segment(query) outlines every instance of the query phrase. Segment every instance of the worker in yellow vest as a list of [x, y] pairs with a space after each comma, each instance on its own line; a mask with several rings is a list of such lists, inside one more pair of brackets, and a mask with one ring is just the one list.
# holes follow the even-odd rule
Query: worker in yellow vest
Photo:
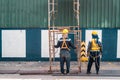
[[[61, 73], [64, 74], [68, 74], [70, 71], [70, 61], [71, 55], [69, 51], [70, 51], [70, 47], [74, 48], [72, 49], [76, 49], [76, 48], [72, 43], [70, 38], [68, 38], [68, 32], [70, 32], [66, 29], [63, 29], [62, 34], [62, 39], [61, 37], [59, 41], [58, 39], [57, 45], [54, 46], [55, 48], [59, 48], [60, 46], [60, 65]], [[66, 71], [65, 73], [64, 64], [66, 61]]]
[[89, 41], [88, 45], [87, 54], [89, 57], [89, 59], [87, 69], [87, 74], [90, 74], [91, 72], [90, 73], [93, 62], [95, 62], [96, 72], [97, 75], [99, 73], [100, 63], [100, 59], [101, 57], [99, 56], [102, 56], [102, 51], [103, 53], [102, 48], [102, 44], [99, 40], [98, 33], [95, 31], [93, 31], [92, 34], [92, 39], [93, 40]]

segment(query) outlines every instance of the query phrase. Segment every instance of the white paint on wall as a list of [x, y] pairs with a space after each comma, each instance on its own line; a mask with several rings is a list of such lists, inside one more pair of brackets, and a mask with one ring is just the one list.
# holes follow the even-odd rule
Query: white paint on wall
[[[49, 56], [49, 39], [48, 30], [42, 30], [41, 33], [41, 46], [42, 44], [41, 49], [41, 57], [46, 58], [50, 57]], [[57, 41], [63, 36], [60, 34], [55, 34], [55, 39], [56, 37], [55, 42], [56, 45], [57, 43]], [[56, 58], [59, 57], [59, 53], [60, 49], [59, 48], [55, 48], [55, 56]]]
[[86, 30], [85, 35], [86, 48], [87, 51], [87, 47], [90, 40], [91, 42], [92, 36], [92, 31], [97, 31], [98, 32], [99, 40], [100, 41], [102, 41], [102, 30]]
[[120, 58], [120, 30], [118, 30], [117, 41], [117, 58]]
[[26, 57], [26, 31], [24, 30], [2, 30], [2, 57]]

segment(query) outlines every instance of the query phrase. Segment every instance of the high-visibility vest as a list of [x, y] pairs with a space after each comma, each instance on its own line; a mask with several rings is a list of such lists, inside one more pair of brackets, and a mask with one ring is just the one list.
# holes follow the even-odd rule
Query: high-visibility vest
[[99, 51], [100, 50], [100, 46], [97, 44], [96, 39], [92, 39], [91, 44], [91, 50], [94, 51]]

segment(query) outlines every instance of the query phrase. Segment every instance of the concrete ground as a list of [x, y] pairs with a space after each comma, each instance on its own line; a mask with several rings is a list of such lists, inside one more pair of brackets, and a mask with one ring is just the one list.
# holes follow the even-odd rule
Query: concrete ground
[[87, 78], [87, 80], [92, 78], [92, 80], [96, 79], [101, 80], [107, 80], [107, 79], [111, 80], [115, 78], [117, 80], [117, 79], [120, 80], [120, 62], [101, 62], [100, 72], [99, 75], [96, 75], [95, 72], [95, 64], [93, 64], [91, 72], [93, 73], [89, 75], [87, 73], [86, 75], [87, 62], [85, 62], [81, 63], [81, 74], [78, 70], [78, 66], [77, 62], [71, 62], [71, 67], [70, 74], [68, 75], [61, 75], [59, 69], [60, 69], [59, 66], [59, 62], [54, 62], [52, 66], [52, 69], [53, 73], [50, 73], [48, 72], [49, 68], [49, 62], [0, 62], [0, 80], [5, 79], [9, 79], [11, 78], [18, 79], [16, 78], [20, 79], [24, 80], [24, 79], [28, 80], [33, 79], [49, 80], [47, 79], [52, 80], [80, 80], [78, 79], [82, 80], [86, 80]]

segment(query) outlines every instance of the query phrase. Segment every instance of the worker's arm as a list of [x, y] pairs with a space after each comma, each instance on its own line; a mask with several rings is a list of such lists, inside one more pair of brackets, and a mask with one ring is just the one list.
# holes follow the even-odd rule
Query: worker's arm
[[59, 48], [60, 46], [60, 41], [58, 41], [56, 46], [55, 44], [54, 46], [55, 48]]
[[91, 46], [91, 42], [88, 43], [87, 52], [87, 56], [91, 55], [90, 54]]
[[71, 48], [72, 47], [73, 49], [77, 49], [76, 48], [73, 44], [71, 40], [70, 40], [69, 44]]
[[101, 42], [98, 43], [98, 44], [100, 48], [100, 52], [102, 56], [103, 51], [103, 47]]

